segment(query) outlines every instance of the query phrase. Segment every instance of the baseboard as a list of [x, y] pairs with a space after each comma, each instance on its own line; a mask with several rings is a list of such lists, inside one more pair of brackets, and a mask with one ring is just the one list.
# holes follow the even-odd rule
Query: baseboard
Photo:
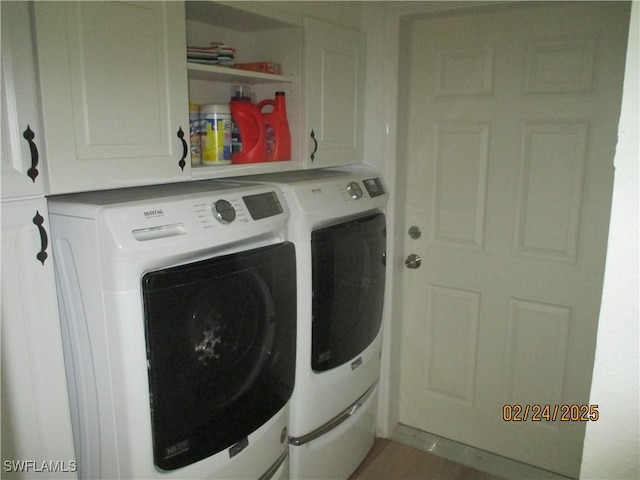
[[398, 442], [430, 453], [469, 467], [506, 479], [523, 480], [523, 479], [566, 480], [570, 478], [494, 454], [407, 426], [399, 424], [393, 431], [391, 438]]

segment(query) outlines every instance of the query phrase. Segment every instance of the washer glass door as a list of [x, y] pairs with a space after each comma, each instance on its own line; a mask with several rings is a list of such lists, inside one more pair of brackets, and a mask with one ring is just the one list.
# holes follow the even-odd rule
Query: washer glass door
[[143, 277], [142, 286], [145, 316], [154, 452], [154, 460], [159, 469], [170, 470], [192, 463], [235, 445], [231, 452], [239, 452], [247, 436], [266, 422], [285, 405], [292, 393], [294, 382], [296, 307], [295, 253], [293, 244], [287, 242], [148, 273]]

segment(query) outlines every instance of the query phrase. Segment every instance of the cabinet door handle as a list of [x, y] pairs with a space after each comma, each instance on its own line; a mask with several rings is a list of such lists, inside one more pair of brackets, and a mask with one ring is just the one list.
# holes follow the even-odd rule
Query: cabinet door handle
[[45, 250], [48, 248], [48, 237], [46, 231], [43, 227], [44, 219], [39, 213], [39, 211], [36, 211], [36, 214], [32, 220], [38, 229], [40, 237], [41, 245], [40, 253], [39, 251], [36, 255], [36, 258], [44, 265], [46, 258], [47, 260], [48, 255]]
[[310, 136], [314, 143], [314, 147], [313, 151], [310, 156], [312, 162], [313, 162], [315, 157], [315, 153], [317, 152], [318, 144], [318, 143], [315, 137], [315, 133], [313, 129], [311, 130]]
[[36, 179], [39, 174], [38, 169], [36, 168], [39, 162], [39, 155], [37, 147], [33, 141], [35, 135], [33, 131], [31, 130], [29, 125], [27, 125], [27, 129], [23, 133], [23, 137], [28, 142], [31, 154], [31, 167], [28, 169], [27, 174], [32, 180], [34, 184]]
[[185, 160], [187, 156], [188, 151], [188, 147], [186, 142], [184, 139], [184, 133], [181, 127], [179, 127], [179, 129], [177, 133], [177, 137], [181, 140], [183, 149], [182, 157], [178, 163], [178, 164], [183, 172], [186, 164]]

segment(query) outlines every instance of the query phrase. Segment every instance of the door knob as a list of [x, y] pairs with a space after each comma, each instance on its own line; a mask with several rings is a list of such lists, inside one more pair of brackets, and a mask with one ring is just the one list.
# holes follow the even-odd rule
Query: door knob
[[410, 269], [416, 269], [420, 267], [421, 263], [421, 258], [419, 255], [415, 254], [410, 254], [405, 261], [405, 266]]

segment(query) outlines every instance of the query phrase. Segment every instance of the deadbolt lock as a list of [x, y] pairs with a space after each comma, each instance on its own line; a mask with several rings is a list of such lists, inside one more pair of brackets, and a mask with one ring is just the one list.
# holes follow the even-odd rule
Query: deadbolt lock
[[421, 229], [417, 226], [413, 225], [415, 226], [411, 226], [408, 231], [409, 236], [413, 239], [419, 239], [421, 236]]

